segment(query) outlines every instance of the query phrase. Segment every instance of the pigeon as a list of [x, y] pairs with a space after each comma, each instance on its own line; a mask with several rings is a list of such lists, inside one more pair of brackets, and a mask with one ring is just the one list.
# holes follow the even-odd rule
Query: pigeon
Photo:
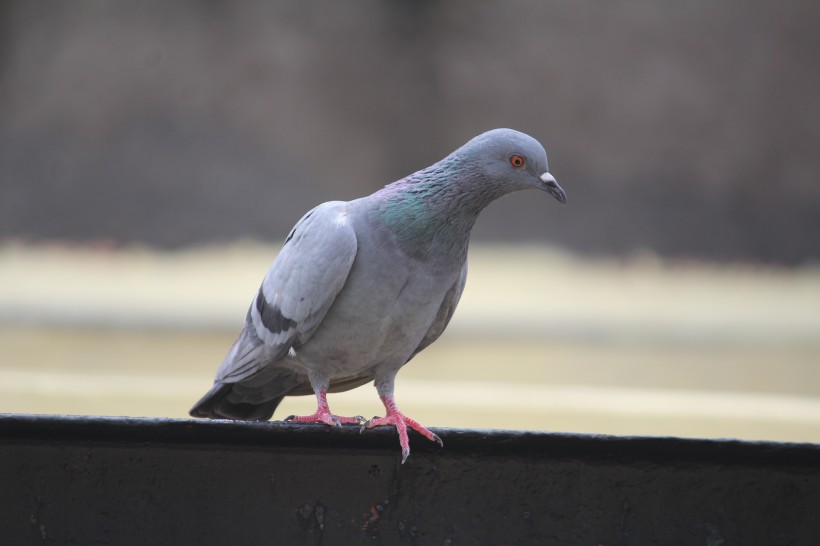
[[[270, 419], [284, 396], [315, 394], [318, 409], [311, 415], [285, 417], [292, 423], [356, 424], [361, 430], [390, 425], [398, 431], [403, 464], [410, 454], [408, 427], [444, 447], [441, 438], [400, 411], [393, 396], [397, 371], [442, 334], [453, 315], [465, 285], [467, 270], [466, 258], [471, 230], [480, 212], [493, 201], [510, 192], [527, 189], [543, 190], [565, 205], [567, 195], [549, 172], [546, 151], [536, 139], [512, 129], [493, 129], [474, 138], [437, 163], [390, 184], [368, 196], [350, 201], [331, 201], [315, 207], [296, 223], [254, 296], [241, 331], [218, 370], [213, 386], [189, 411], [192, 417], [261, 421]], [[335, 416], [328, 407], [327, 393], [345, 391], [373, 381], [386, 415], [372, 418]]]

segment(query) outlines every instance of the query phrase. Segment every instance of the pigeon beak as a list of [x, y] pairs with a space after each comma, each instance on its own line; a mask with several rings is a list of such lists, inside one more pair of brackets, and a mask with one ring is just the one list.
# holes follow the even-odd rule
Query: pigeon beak
[[539, 178], [544, 185], [543, 189], [552, 195], [556, 199], [563, 204], [566, 204], [567, 200], [566, 193], [560, 186], [555, 179], [549, 172], [544, 172]]

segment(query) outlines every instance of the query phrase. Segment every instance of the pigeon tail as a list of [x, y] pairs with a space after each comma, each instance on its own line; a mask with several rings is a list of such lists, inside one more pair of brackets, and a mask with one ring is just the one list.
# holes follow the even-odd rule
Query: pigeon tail
[[237, 403], [227, 400], [233, 389], [233, 384], [227, 383], [216, 383], [207, 394], [202, 397], [193, 407], [188, 414], [193, 417], [217, 419], [223, 419], [257, 421], [265, 421], [271, 418], [276, 408], [284, 397], [283, 395], [259, 404], [247, 403]]

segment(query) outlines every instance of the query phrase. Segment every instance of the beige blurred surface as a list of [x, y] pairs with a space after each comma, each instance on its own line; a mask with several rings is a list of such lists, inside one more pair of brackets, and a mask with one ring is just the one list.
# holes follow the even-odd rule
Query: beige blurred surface
[[[398, 374], [397, 399], [404, 412], [431, 426], [520, 429], [605, 433], [721, 437], [820, 442], [820, 272], [812, 267], [793, 270], [664, 263], [647, 256], [625, 261], [586, 260], [540, 247], [511, 248], [473, 247], [467, 290], [449, 331]], [[214, 373], [240, 326], [247, 306], [276, 249], [249, 243], [166, 254], [139, 249], [111, 250], [6, 244], [0, 252], [0, 412], [185, 417], [191, 404], [209, 388]], [[332, 409], [339, 414], [377, 415], [383, 412], [371, 385], [329, 396]], [[312, 397], [286, 398], [275, 417], [313, 411]]]

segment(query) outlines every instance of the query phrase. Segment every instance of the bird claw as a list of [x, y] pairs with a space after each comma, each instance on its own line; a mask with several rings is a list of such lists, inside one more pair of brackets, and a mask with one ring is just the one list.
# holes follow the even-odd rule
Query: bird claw
[[372, 428], [371, 426], [371, 422], [376, 419], [378, 419], [378, 416], [375, 416], [371, 419], [365, 419], [361, 416], [356, 416], [361, 419], [360, 423], [360, 431], [359, 429], [360, 434], [364, 432], [367, 428]]
[[328, 411], [317, 411], [313, 415], [303, 416], [290, 415], [283, 420], [287, 422], [304, 423], [320, 423], [332, 426], [341, 426], [344, 424], [361, 424], [362, 416], [348, 417], [335, 416]]
[[331, 413], [328, 405], [325, 390], [318, 390], [316, 393], [318, 405], [316, 410], [312, 415], [302, 416], [290, 415], [283, 420], [287, 422], [310, 423], [322, 423], [331, 426], [340, 426], [346, 424], [361, 424], [364, 418], [360, 416], [350, 417], [343, 417], [337, 416]]
[[409, 439], [406, 429], [410, 428], [418, 432], [428, 439], [435, 442], [443, 448], [443, 442], [439, 436], [433, 433], [416, 421], [406, 416], [397, 410], [387, 412], [384, 418], [375, 416], [361, 424], [360, 433], [369, 428], [393, 425], [397, 430], [402, 451], [402, 464], [405, 463], [410, 454]]

